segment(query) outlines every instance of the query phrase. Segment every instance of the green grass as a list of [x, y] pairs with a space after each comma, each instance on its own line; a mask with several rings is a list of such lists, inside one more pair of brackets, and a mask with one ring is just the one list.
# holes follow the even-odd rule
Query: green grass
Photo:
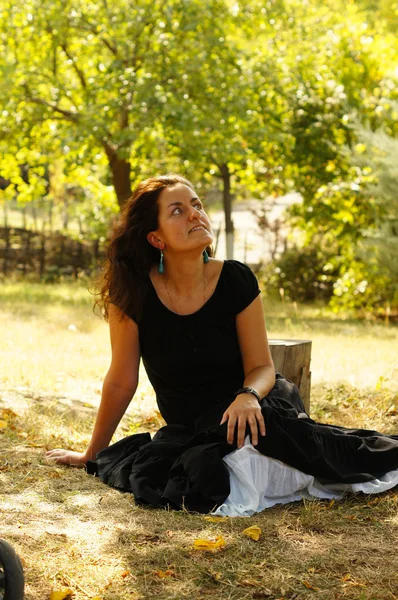
[[[101, 598], [105, 600], [180, 600], [317, 599], [384, 600], [397, 598], [398, 495], [392, 491], [379, 497], [349, 497], [340, 503], [307, 502], [275, 507], [250, 519], [230, 519], [214, 523], [192, 513], [147, 509], [136, 506], [132, 497], [108, 488], [82, 471], [48, 465], [43, 455], [46, 448], [61, 447], [83, 449], [88, 443], [104, 377], [110, 361], [108, 326], [91, 312], [92, 298], [83, 283], [46, 285], [3, 283], [0, 293], [0, 365], [0, 417], [6, 425], [0, 432], [0, 536], [12, 543], [24, 561], [26, 577], [26, 600], [48, 600], [51, 589], [71, 588], [74, 600]], [[313, 341], [311, 415], [319, 420], [348, 426], [357, 425], [396, 433], [398, 429], [398, 327], [372, 322], [359, 322], [327, 314], [323, 308], [264, 302], [270, 338], [307, 338]], [[141, 371], [140, 386], [114, 437], [115, 441], [130, 432], [156, 430], [161, 423], [157, 414], [154, 396], [145, 374]], [[226, 548], [214, 554], [194, 551], [192, 542], [198, 537], [211, 538], [220, 535], [225, 538]], [[258, 543], [245, 537], [241, 531], [250, 525], [258, 525], [263, 531]]]
[[76, 306], [87, 307], [92, 305], [93, 297], [88, 291], [89, 283], [77, 281], [59, 284], [48, 284], [25, 282], [8, 282], [2, 283], [0, 291], [0, 302], [3, 309], [11, 311], [17, 310], [14, 308], [19, 305], [23, 306], [33, 313], [38, 305]]

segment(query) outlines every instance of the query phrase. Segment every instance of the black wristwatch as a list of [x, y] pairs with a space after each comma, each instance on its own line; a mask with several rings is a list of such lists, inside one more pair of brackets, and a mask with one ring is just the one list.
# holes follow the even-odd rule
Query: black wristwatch
[[261, 399], [260, 396], [256, 390], [250, 387], [244, 387], [235, 392], [234, 396], [235, 398], [240, 394], [245, 393], [249, 393], [255, 396], [259, 403]]

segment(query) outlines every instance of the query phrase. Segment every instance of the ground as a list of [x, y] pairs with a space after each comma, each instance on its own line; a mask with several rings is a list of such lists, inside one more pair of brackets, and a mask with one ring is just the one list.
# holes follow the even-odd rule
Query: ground
[[[26, 600], [48, 600], [52, 591], [71, 591], [75, 600], [99, 598], [104, 600], [175, 599], [302, 599], [306, 598], [382, 600], [398, 598], [398, 494], [396, 489], [377, 497], [352, 496], [341, 502], [304, 502], [273, 508], [253, 517], [210, 520], [205, 515], [137, 507], [132, 497], [108, 488], [82, 470], [50, 465], [44, 458], [45, 449], [64, 446], [82, 450], [88, 441], [100, 394], [101, 382], [110, 360], [107, 326], [91, 313], [89, 296], [82, 286], [60, 286], [4, 285], [0, 301], [0, 328], [2, 332], [0, 386], [0, 536], [12, 544], [23, 560], [26, 577]], [[398, 328], [381, 323], [343, 320], [326, 315], [321, 309], [280, 305], [267, 301], [265, 307], [270, 337], [313, 339], [311, 416], [323, 422], [370, 427], [391, 433], [398, 430]], [[150, 386], [142, 372], [139, 390], [114, 439], [139, 431], [154, 431], [161, 425]], [[198, 538], [213, 542], [218, 538], [220, 547], [210, 551], [196, 549], [194, 543]], [[258, 542], [242, 533], [250, 525], [262, 529]]]

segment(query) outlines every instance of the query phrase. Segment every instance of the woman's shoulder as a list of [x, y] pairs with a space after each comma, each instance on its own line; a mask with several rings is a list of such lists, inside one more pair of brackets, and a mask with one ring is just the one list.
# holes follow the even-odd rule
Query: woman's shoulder
[[237, 260], [229, 259], [224, 261], [223, 270], [229, 275], [238, 279], [251, 280], [255, 279], [255, 275], [248, 265], [244, 263]]
[[237, 260], [225, 260], [222, 273], [223, 287], [229, 298], [229, 302], [233, 304], [234, 313], [238, 314], [252, 302], [260, 292], [258, 282], [256, 277], [252, 270], [245, 264]]

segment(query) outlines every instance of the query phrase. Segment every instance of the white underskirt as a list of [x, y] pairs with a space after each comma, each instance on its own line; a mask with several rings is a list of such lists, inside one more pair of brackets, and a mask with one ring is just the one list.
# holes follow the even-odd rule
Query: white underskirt
[[367, 494], [377, 494], [388, 490], [398, 485], [398, 469], [387, 473], [381, 477], [368, 482], [348, 484], [338, 483], [323, 485], [312, 476], [304, 473], [280, 461], [261, 454], [250, 442], [251, 437], [247, 436], [243, 447], [227, 455], [223, 459], [228, 469], [230, 478], [230, 493], [226, 501], [211, 514], [219, 516], [249, 516], [278, 504], [286, 504], [291, 502], [300, 501], [304, 498], [308, 500], [321, 499], [341, 499], [345, 493], [360, 492]]

